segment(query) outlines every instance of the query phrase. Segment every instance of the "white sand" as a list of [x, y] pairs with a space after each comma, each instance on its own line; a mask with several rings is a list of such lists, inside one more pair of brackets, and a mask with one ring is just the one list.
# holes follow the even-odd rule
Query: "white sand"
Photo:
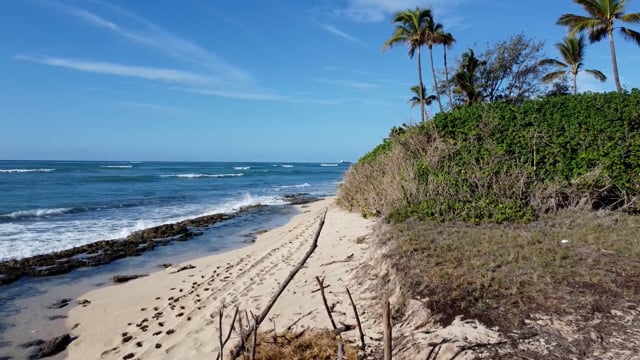
[[[259, 314], [287, 276], [309, 248], [325, 208], [328, 210], [317, 248], [280, 297], [261, 326], [260, 331], [275, 329], [280, 332], [297, 321], [295, 328], [330, 328], [331, 324], [324, 308], [315, 277], [325, 277], [327, 302], [335, 306], [332, 313], [336, 321], [351, 324], [356, 323], [345, 288], [349, 287], [362, 319], [368, 349], [381, 347], [382, 334], [381, 319], [381, 291], [392, 295], [392, 309], [403, 303], [407, 306], [405, 317], [393, 325], [394, 359], [426, 358], [436, 344], [443, 343], [437, 350], [440, 358], [468, 359], [473, 357], [472, 351], [463, 351], [465, 346], [500, 341], [499, 334], [474, 321], [457, 321], [444, 328], [437, 325], [425, 305], [415, 300], [403, 299], [385, 259], [385, 250], [372, 239], [374, 221], [340, 209], [329, 198], [300, 208], [303, 212], [284, 226], [260, 235], [255, 243], [237, 250], [190, 261], [194, 268], [178, 272], [169, 269], [119, 285], [94, 290], [79, 298], [92, 302], [84, 307], [78, 306], [70, 311], [67, 323], [77, 338], [67, 349], [68, 359], [215, 359], [219, 351], [218, 311], [224, 303], [223, 332], [226, 336], [235, 307]], [[225, 348], [225, 359], [239, 335], [233, 331], [230, 343]], [[358, 331], [352, 331], [343, 335], [358, 342]], [[379, 290], [380, 279], [388, 279]]]
[[[297, 326], [327, 328], [331, 327], [320, 296], [315, 276], [326, 277], [328, 302], [337, 304], [334, 313], [336, 319], [355, 325], [353, 314], [345, 289], [348, 285], [357, 303], [370, 301], [376, 294], [366, 293], [354, 277], [356, 268], [366, 259], [369, 246], [366, 236], [370, 234], [374, 222], [337, 208], [331, 198], [301, 207], [303, 213], [294, 217], [287, 225], [260, 235], [255, 243], [237, 250], [189, 261], [195, 268], [175, 273], [163, 271], [123, 284], [95, 290], [80, 297], [91, 302], [88, 306], [75, 308], [70, 311], [67, 324], [77, 338], [68, 348], [68, 359], [121, 359], [127, 355], [142, 359], [214, 359], [219, 350], [218, 339], [218, 310], [225, 304], [223, 330], [226, 334], [235, 307], [260, 313], [285, 278], [309, 248], [324, 209], [328, 208], [325, 224], [318, 242], [318, 247], [278, 300], [261, 327], [264, 331], [275, 327], [280, 331], [302, 317]], [[234, 331], [232, 341], [239, 337]], [[366, 308], [362, 317], [367, 318]], [[232, 347], [226, 346], [225, 353]]]

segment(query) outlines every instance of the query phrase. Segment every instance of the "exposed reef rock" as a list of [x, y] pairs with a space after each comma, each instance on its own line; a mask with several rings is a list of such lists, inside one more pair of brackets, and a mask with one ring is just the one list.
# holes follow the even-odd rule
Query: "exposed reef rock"
[[[10, 284], [23, 276], [40, 277], [64, 274], [81, 267], [91, 267], [106, 264], [118, 259], [131, 256], [138, 256], [147, 251], [152, 250], [159, 245], [167, 245], [175, 241], [186, 241], [203, 233], [201, 230], [216, 223], [227, 220], [262, 206], [258, 205], [243, 208], [235, 214], [216, 214], [202, 216], [174, 223], [161, 225], [137, 231], [122, 239], [104, 240], [53, 253], [45, 254], [17, 260], [11, 260], [0, 262], [0, 285]], [[306, 193], [286, 195], [282, 198], [289, 204], [305, 204], [319, 200], [319, 198]]]

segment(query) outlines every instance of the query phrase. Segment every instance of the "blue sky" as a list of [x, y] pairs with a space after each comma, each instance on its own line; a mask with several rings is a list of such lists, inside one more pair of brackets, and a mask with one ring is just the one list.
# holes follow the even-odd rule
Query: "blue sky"
[[[2, 122], [1, 159], [260, 161], [319, 161], [356, 160], [386, 137], [391, 127], [419, 120], [419, 112], [407, 104], [410, 86], [417, 83], [416, 62], [408, 58], [406, 49], [400, 47], [381, 53], [381, 45], [393, 32], [392, 13], [414, 6], [431, 7], [435, 17], [458, 41], [450, 53], [450, 61], [471, 46], [478, 54], [490, 44], [518, 33], [546, 42], [546, 55], [556, 57], [553, 44], [561, 40], [567, 31], [554, 23], [561, 13], [583, 13], [571, 0], [520, 1], [516, 0], [339, 0], [219, 1], [194, 0], [168, 1], [83, 0], [0, 0], [0, 118]], [[585, 67], [600, 69], [610, 78], [605, 84], [580, 77], [579, 90], [606, 91], [615, 90], [607, 42], [589, 45]], [[640, 72], [636, 69], [640, 48], [616, 36], [621, 81], [627, 89], [639, 86]], [[640, 12], [640, 1], [629, 0], [627, 12]], [[429, 64], [424, 58], [425, 84], [431, 84]], [[441, 68], [441, 49], [435, 49], [436, 65]]]

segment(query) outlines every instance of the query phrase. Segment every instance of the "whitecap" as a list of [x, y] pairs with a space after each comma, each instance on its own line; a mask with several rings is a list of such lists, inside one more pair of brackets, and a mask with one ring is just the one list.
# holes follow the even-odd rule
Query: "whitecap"
[[238, 166], [239, 167], [233, 167], [234, 170], [248, 170], [252, 168], [248, 166], [245, 167], [242, 167]]
[[188, 173], [184, 174], [164, 175], [160, 175], [160, 177], [170, 177], [185, 178], [189, 179], [204, 178], [216, 178], [237, 177], [244, 176], [244, 174], [242, 173], [219, 174], [201, 174], [191, 173]]
[[338, 165], [339, 164], [322, 163], [324, 164], [320, 164], [320, 166], [325, 167], [337, 167]]
[[126, 169], [134, 167], [131, 165], [102, 165], [101, 168], [105, 168], [122, 169]]
[[20, 173], [39, 172], [51, 172], [56, 170], [57, 169], [46, 168], [42, 168], [40, 169], [0, 169], [0, 173]]
[[5, 218], [16, 219], [36, 217], [43, 217], [55, 215], [60, 215], [68, 212], [74, 209], [70, 208], [56, 208], [48, 209], [35, 209], [19, 211], [14, 212], [6, 214], [0, 215], [0, 218]]

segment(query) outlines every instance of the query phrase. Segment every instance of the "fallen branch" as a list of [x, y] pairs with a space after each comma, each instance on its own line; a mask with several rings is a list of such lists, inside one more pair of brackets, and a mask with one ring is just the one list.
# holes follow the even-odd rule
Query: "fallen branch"
[[[279, 297], [297, 273], [299, 271], [316, 248], [319, 237], [326, 218], [327, 209], [325, 208], [320, 220], [319, 224], [309, 249], [300, 261], [284, 280], [277, 292], [276, 292], [260, 315], [256, 317], [254, 323], [247, 333], [257, 333], [257, 329], [267, 316], [269, 312]], [[231, 352], [231, 358], [236, 359], [239, 357], [243, 350], [242, 344], [238, 344]], [[242, 339], [241, 343], [246, 342], [247, 338]]]
[[291, 331], [296, 324], [304, 318], [310, 315], [314, 312], [315, 312], [315, 309], [313, 309], [300, 317], [287, 327], [286, 331]]
[[317, 276], [315, 278], [320, 288], [320, 291], [324, 306], [331, 322], [334, 331], [337, 330], [337, 327], [334, 320], [325, 295], [324, 290], [325, 288], [324, 283], [324, 279], [325, 278], [321, 279]]
[[346, 288], [346, 291], [350, 300], [355, 317], [359, 332], [360, 336], [361, 346], [361, 350], [365, 350], [366, 347], [365, 342], [365, 336], [363, 331], [362, 326], [357, 309], [351, 294], [348, 288]]

